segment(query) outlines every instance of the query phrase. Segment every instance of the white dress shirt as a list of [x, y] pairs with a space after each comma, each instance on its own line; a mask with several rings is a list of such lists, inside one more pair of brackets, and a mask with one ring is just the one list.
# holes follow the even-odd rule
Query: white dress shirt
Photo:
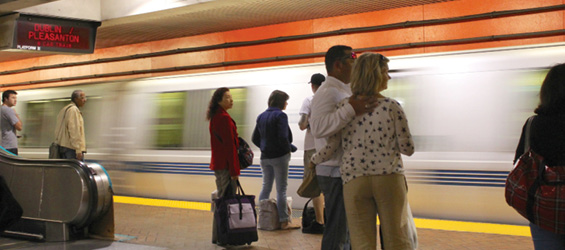
[[[311, 132], [315, 139], [316, 150], [318, 151], [326, 146], [328, 137], [338, 132], [348, 124], [355, 116], [355, 112], [353, 108], [349, 103], [336, 109], [336, 105], [342, 100], [352, 95], [352, 93], [349, 85], [344, 83], [332, 76], [328, 76], [326, 80], [315, 93], [311, 106], [310, 124]], [[341, 161], [342, 152], [341, 147], [336, 154], [328, 161], [320, 163], [316, 168], [317, 175], [335, 177], [341, 177], [339, 169]]]

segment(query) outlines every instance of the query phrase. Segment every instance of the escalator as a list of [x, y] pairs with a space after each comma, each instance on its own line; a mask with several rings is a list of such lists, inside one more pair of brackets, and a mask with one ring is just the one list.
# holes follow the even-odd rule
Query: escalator
[[111, 221], [111, 232], [113, 236], [113, 217], [112, 200], [113, 196], [110, 177], [101, 165], [94, 163], [85, 163], [77, 160], [57, 159], [25, 159], [12, 154], [0, 148], [0, 174], [6, 181], [13, 195], [23, 209], [23, 216], [18, 222], [3, 232], [2, 236], [20, 237], [44, 241], [66, 241], [86, 237], [94, 231], [93, 227], [101, 221]]

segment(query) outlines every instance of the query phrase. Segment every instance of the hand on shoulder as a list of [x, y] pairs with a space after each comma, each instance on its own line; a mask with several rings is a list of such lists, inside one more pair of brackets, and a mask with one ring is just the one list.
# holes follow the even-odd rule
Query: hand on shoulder
[[354, 95], [349, 98], [349, 104], [352, 105], [352, 106], [355, 111], [356, 115], [361, 115], [366, 113], [373, 112], [374, 110], [378, 105], [378, 103], [377, 96], [368, 96]]

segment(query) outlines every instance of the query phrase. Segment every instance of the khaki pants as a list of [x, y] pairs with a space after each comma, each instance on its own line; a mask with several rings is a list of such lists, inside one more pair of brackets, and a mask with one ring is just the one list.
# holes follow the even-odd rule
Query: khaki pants
[[364, 176], [353, 179], [344, 185], [344, 200], [351, 241], [352, 249], [377, 249], [376, 240], [377, 233], [376, 216], [378, 215], [380, 220], [385, 249], [389, 250], [408, 249], [412, 249], [412, 242], [409, 236], [410, 234], [407, 222], [406, 199], [407, 188], [404, 175], [400, 174], [392, 174], [390, 175]]

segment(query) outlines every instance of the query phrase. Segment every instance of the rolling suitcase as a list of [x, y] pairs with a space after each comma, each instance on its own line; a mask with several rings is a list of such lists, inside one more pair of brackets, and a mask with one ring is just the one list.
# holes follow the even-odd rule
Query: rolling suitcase
[[257, 216], [255, 208], [255, 195], [245, 195], [245, 194], [238, 180], [237, 182], [237, 191], [235, 195], [231, 196], [225, 196], [215, 200], [216, 209], [214, 215], [216, 217], [217, 229], [217, 243], [220, 245], [242, 245], [247, 244], [249, 245], [253, 242], [258, 240], [257, 227]]

